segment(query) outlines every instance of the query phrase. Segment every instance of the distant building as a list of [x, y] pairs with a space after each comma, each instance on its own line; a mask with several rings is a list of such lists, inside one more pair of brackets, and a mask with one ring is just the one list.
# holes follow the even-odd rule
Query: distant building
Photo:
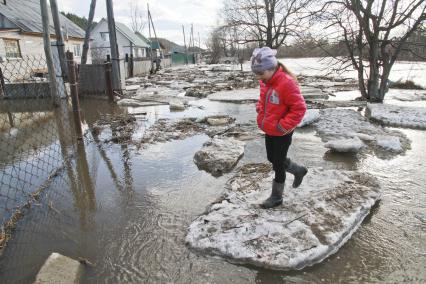
[[[0, 59], [19, 59], [29, 55], [37, 55], [44, 54], [43, 35], [42, 20], [39, 0], [8, 0], [6, 1], [0, 1]], [[74, 53], [74, 57], [77, 62], [81, 59], [82, 50], [85, 34], [83, 30], [63, 15], [59, 15], [65, 42], [65, 49]], [[52, 19], [50, 14], [50, 28], [51, 40], [54, 41], [56, 37]], [[91, 63], [90, 52], [88, 58], [88, 63]]]
[[161, 57], [163, 54], [164, 56], [164, 46], [160, 43], [162, 42], [157, 41], [154, 39], [149, 40], [140, 33], [136, 31], [136, 35], [144, 41], [149, 44], [149, 49], [147, 55], [147, 57], [151, 57], [150, 53], [149, 55], [150, 50], [152, 53], [152, 57], [154, 58]]
[[[119, 22], [115, 22], [116, 29], [116, 33], [119, 57], [122, 59], [125, 58], [126, 54], [131, 55], [132, 53], [134, 58], [142, 58], [147, 57], [149, 46], [149, 42], [145, 40], [136, 34], [129, 28], [124, 24]], [[102, 62], [105, 61], [107, 55], [111, 53], [110, 47], [109, 36], [108, 23], [106, 19], [102, 19], [94, 28], [91, 33], [92, 45], [92, 56], [94, 61], [98, 61]]]

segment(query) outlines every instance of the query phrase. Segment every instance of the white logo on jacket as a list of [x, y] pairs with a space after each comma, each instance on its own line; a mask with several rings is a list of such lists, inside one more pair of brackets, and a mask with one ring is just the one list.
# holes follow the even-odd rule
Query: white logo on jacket
[[269, 102], [273, 104], [279, 104], [280, 102], [279, 96], [278, 95], [275, 90], [274, 90], [270, 96], [269, 98]]

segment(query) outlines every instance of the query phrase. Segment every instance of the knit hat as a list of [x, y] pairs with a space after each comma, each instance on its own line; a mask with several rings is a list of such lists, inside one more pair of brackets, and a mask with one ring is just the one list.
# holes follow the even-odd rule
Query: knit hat
[[275, 56], [277, 52], [275, 49], [272, 49], [268, 47], [263, 47], [261, 48], [256, 48], [253, 52], [251, 59], [251, 68], [252, 72], [256, 73], [260, 73], [264, 71], [274, 69], [278, 64], [278, 62]]

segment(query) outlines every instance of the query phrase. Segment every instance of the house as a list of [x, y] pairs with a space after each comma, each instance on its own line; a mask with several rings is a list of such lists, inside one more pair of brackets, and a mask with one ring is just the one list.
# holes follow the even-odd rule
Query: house
[[[1, 59], [19, 59], [31, 55], [44, 55], [42, 19], [39, 0], [0, 0], [0, 55]], [[64, 37], [65, 49], [74, 53], [75, 59], [78, 63], [80, 61], [85, 34], [83, 30], [60, 13], [59, 15]], [[56, 36], [51, 15], [49, 12], [50, 20], [50, 28], [51, 40], [55, 41]], [[88, 63], [92, 62], [90, 56], [88, 56]]]
[[[115, 22], [118, 51], [120, 59], [124, 59], [127, 53], [130, 56], [132, 53], [134, 58], [142, 58], [147, 57], [149, 47], [149, 43], [145, 40], [136, 34], [129, 28], [124, 24], [119, 22]], [[94, 28], [91, 33], [92, 45], [92, 56], [94, 61], [102, 62], [105, 61], [107, 55], [111, 55], [109, 37], [108, 23], [106, 19], [102, 19]]]
[[147, 58], [148, 57], [150, 57], [150, 53], [152, 50], [153, 58], [156, 58], [161, 57], [162, 53], [163, 55], [164, 53], [160, 44], [159, 43], [159, 42], [148, 39], [138, 32], [135, 32], [136, 35], [141, 39], [148, 44]]

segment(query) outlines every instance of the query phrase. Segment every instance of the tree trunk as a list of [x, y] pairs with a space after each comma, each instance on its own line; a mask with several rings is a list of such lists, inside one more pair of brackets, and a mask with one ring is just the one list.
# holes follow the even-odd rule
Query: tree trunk
[[361, 68], [359, 69], [358, 70], [358, 83], [359, 89], [361, 93], [361, 96], [366, 99], [369, 100], [370, 98], [367, 91], [366, 91], [364, 79], [364, 73], [363, 75], [364, 70]]
[[82, 55], [81, 60], [81, 64], [84, 65], [86, 64], [87, 60], [87, 56], [89, 48], [89, 42], [90, 38], [91, 28], [93, 21], [96, 3], [96, 0], [92, 0], [91, 3], [90, 8], [88, 21], [86, 29], [84, 42], [83, 47]]
[[384, 62], [383, 65], [383, 72], [381, 76], [381, 79], [379, 91], [379, 97], [380, 101], [383, 101], [384, 99], [385, 94], [388, 92], [389, 87], [388, 80], [392, 66], [393, 64], [386, 62]]
[[273, 9], [271, 6], [271, 1], [269, 0], [265, 0], [265, 6], [267, 21], [266, 40], [265, 45], [271, 48], [273, 48], [272, 26], [274, 15]]
[[371, 102], [382, 102], [383, 99], [380, 99], [379, 94], [379, 80], [380, 78], [378, 62], [378, 55], [379, 49], [377, 45], [373, 43], [371, 47], [370, 45], [370, 58], [369, 62], [370, 66], [368, 85], [368, 95]]

